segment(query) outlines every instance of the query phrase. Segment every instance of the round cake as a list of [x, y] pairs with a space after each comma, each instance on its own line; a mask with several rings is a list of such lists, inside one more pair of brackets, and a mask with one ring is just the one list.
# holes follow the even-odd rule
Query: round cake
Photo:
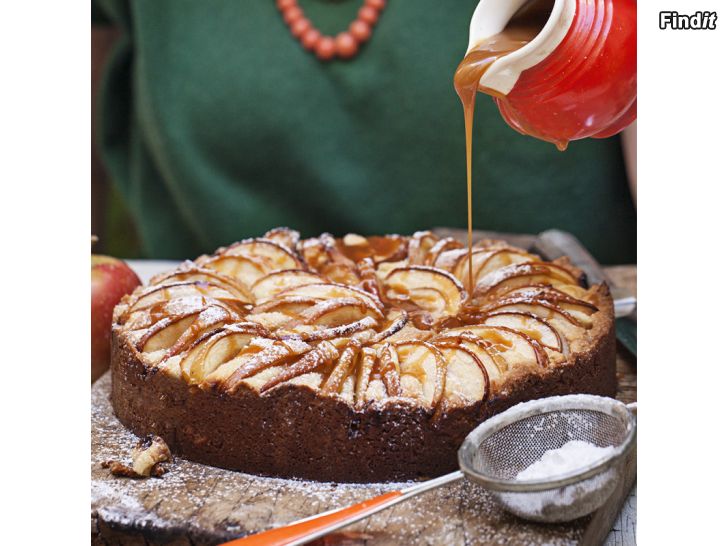
[[606, 285], [586, 287], [583, 274], [563, 258], [550, 262], [498, 240], [477, 241], [472, 252], [472, 290], [467, 248], [452, 238], [439, 238], [430, 232], [368, 237], [350, 234], [338, 239], [328, 234], [302, 241], [292, 229], [277, 228], [259, 238], [243, 240], [156, 277], [120, 302], [114, 313], [112, 352], [112, 403], [119, 420], [139, 435], [154, 434], [163, 437], [174, 453], [196, 462], [263, 475], [343, 482], [393, 481], [439, 475], [457, 468], [457, 450], [467, 433], [483, 420], [519, 402], [549, 395], [576, 393], [614, 394], [616, 387], [613, 303]]

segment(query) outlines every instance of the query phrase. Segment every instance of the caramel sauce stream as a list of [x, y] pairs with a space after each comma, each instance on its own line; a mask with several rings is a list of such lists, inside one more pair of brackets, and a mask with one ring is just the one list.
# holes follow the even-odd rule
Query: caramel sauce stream
[[473, 236], [472, 207], [472, 132], [476, 95], [479, 90], [495, 97], [505, 98], [493, 89], [480, 88], [480, 80], [496, 60], [521, 48], [534, 39], [544, 26], [553, 7], [553, 0], [530, 0], [518, 11], [501, 32], [484, 40], [468, 52], [457, 68], [454, 78], [455, 89], [463, 105], [465, 130], [467, 182], [468, 248], [468, 293], [472, 296], [474, 286], [472, 260]]

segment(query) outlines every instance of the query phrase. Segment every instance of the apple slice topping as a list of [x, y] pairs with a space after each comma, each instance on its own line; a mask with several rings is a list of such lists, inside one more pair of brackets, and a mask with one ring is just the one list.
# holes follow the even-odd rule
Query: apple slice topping
[[522, 296], [503, 298], [482, 309], [488, 314], [497, 311], [511, 311], [531, 313], [550, 322], [556, 318], [582, 328], [591, 328], [592, 322], [591, 314], [583, 313], [575, 313], [569, 310], [563, 308], [561, 303], [555, 303], [551, 301]]
[[402, 309], [392, 309], [388, 314], [382, 329], [370, 341], [371, 344], [376, 344], [386, 340], [404, 328], [408, 320], [408, 313]]
[[234, 244], [222, 250], [221, 255], [230, 256], [240, 256], [254, 258], [265, 266], [268, 271], [287, 269], [298, 269], [302, 268], [302, 264], [293, 252], [284, 246], [268, 239], [259, 238], [245, 240]]
[[[387, 344], [390, 350], [394, 349], [401, 384], [400, 395], [418, 399], [423, 403], [431, 407], [437, 405], [442, 398], [445, 388], [445, 379], [447, 371], [448, 363], [439, 349], [434, 345], [425, 341], [405, 341], [391, 345]], [[382, 366], [386, 365], [382, 361]]]
[[517, 298], [523, 298], [538, 301], [542, 301], [554, 304], [574, 318], [581, 324], [586, 327], [591, 327], [592, 321], [591, 316], [600, 309], [590, 302], [580, 298], [587, 298], [591, 297], [588, 291], [576, 286], [565, 285], [558, 289], [546, 286], [532, 287], [528, 287], [508, 293], [506, 299]]
[[370, 257], [375, 264], [386, 261], [396, 261], [405, 258], [407, 253], [407, 242], [405, 238], [397, 235], [364, 237], [357, 234], [350, 233], [346, 235], [341, 239], [336, 241], [337, 249], [349, 259], [355, 263]]
[[424, 265], [435, 266], [438, 260], [442, 254], [449, 251], [462, 249], [463, 245], [458, 241], [449, 236], [436, 242], [429, 250], [426, 255]]
[[127, 315], [132, 312], [147, 309], [159, 303], [165, 303], [171, 300], [178, 300], [203, 297], [209, 300], [218, 300], [233, 307], [241, 306], [240, 300], [232, 293], [213, 283], [198, 281], [184, 281], [161, 285], [152, 285], [135, 295], [131, 301], [127, 311]]
[[221, 255], [217, 255], [208, 258], [200, 264], [207, 268], [210, 268], [237, 279], [247, 287], [251, 287], [258, 279], [264, 276], [274, 269], [268, 267], [265, 261], [257, 257], [253, 256], [235, 255], [231, 256]]
[[455, 248], [457, 249], [446, 250], [440, 253], [435, 260], [434, 267], [450, 272], [452, 272], [459, 260], [468, 255], [468, 248]]
[[[472, 256], [473, 264], [473, 277], [476, 283], [490, 274], [507, 266], [516, 264], [534, 262], [538, 261], [538, 257], [521, 250], [508, 247], [502, 248], [474, 249]], [[467, 254], [463, 254], [458, 260], [454, 266], [452, 272], [463, 283], [467, 282], [469, 262]]]
[[377, 357], [376, 350], [372, 347], [363, 347], [360, 353], [356, 372], [354, 394], [354, 401], [357, 409], [362, 409], [368, 400], [366, 394], [369, 385], [373, 370], [377, 361]]
[[277, 297], [282, 298], [293, 296], [297, 296], [321, 300], [343, 298], [358, 298], [365, 302], [381, 309], [382, 303], [376, 300], [372, 295], [365, 291], [354, 287], [341, 284], [331, 283], [312, 283], [287, 289], [279, 293]]
[[341, 353], [332, 371], [322, 386], [320, 391], [330, 394], [337, 394], [340, 392], [345, 380], [351, 373], [360, 355], [361, 346], [357, 341], [352, 341]]
[[474, 296], [476, 301], [496, 299], [504, 294], [519, 288], [541, 284], [551, 285], [557, 287], [564, 285], [577, 284], [577, 280], [568, 270], [553, 264], [538, 262], [530, 262], [510, 265], [491, 272], [480, 280], [475, 287]]
[[234, 358], [249, 345], [250, 341], [260, 333], [259, 326], [247, 325], [234, 325], [211, 331], [197, 339], [182, 356], [180, 367], [183, 376], [190, 384], [198, 384], [204, 381], [208, 375], [215, 371], [218, 367]]
[[398, 397], [402, 395], [402, 390], [400, 380], [401, 371], [400, 373], [399, 355], [395, 348], [389, 343], [385, 343], [377, 353], [377, 363], [375, 368], [375, 372], [381, 379], [386, 389], [387, 395], [391, 397]]
[[168, 349], [165, 358], [177, 354], [195, 340], [199, 335], [216, 327], [240, 320], [240, 316], [219, 305], [210, 305], [200, 311], [183, 315], [171, 315], [156, 322], [145, 334], [137, 345], [138, 350], [147, 353]]
[[447, 330], [443, 332], [443, 337], [454, 333], [469, 332], [489, 343], [490, 350], [500, 355], [509, 369], [522, 366], [533, 367], [548, 367], [548, 355], [542, 345], [536, 340], [521, 332], [502, 326], [488, 326], [476, 325]]
[[361, 289], [370, 294], [378, 301], [381, 301], [381, 296], [379, 283], [374, 262], [372, 258], [365, 258], [357, 262], [357, 268], [358, 276], [360, 280], [359, 285]]
[[282, 337], [294, 336], [306, 341], [334, 340], [338, 338], [346, 338], [363, 333], [364, 334], [376, 327], [377, 321], [371, 317], [367, 316], [357, 321], [336, 326], [321, 328], [304, 324], [295, 325], [287, 331], [283, 328], [276, 333]]
[[330, 281], [335, 283], [349, 285], [359, 285], [360, 279], [356, 265], [353, 263], [336, 261], [322, 265], [318, 270], [321, 275]]
[[183, 333], [168, 350], [163, 359], [164, 360], [181, 353], [189, 347], [201, 336], [209, 332], [229, 324], [237, 323], [239, 327], [255, 330], [258, 335], [265, 335], [268, 333], [266, 329], [248, 322], [240, 323], [241, 317], [218, 305], [211, 305], [198, 314], [195, 320]]
[[302, 269], [302, 264], [292, 251], [272, 241], [263, 239], [252, 239], [237, 243], [225, 249], [220, 249], [214, 256], [201, 258], [199, 264], [206, 268], [210, 268], [239, 280], [247, 287], [251, 287], [257, 280], [273, 271], [289, 269]]
[[425, 265], [429, 252], [439, 240], [431, 231], [418, 231], [413, 234], [409, 241], [408, 250], [407, 261], [409, 265]]
[[485, 320], [483, 324], [487, 326], [503, 326], [521, 332], [538, 341], [544, 346], [559, 352], [563, 352], [565, 346], [568, 347], [568, 345], [556, 329], [545, 320], [531, 313], [507, 311], [490, 314]]
[[173, 346], [176, 342], [196, 319], [197, 313], [187, 315], [166, 317], [158, 321], [149, 328], [136, 344], [137, 350], [147, 353], [155, 352], [164, 349], [168, 349]]
[[390, 302], [410, 302], [416, 306], [429, 312], [435, 320], [457, 315], [466, 296], [465, 290], [460, 282], [449, 273], [430, 266], [408, 266], [395, 268], [384, 278], [385, 296]]
[[256, 339], [255, 343], [251, 343], [249, 352], [240, 355], [223, 366], [207, 381], [212, 384], [220, 384], [225, 391], [233, 393], [243, 384], [245, 380], [252, 377], [269, 368], [290, 362], [313, 350], [313, 346], [296, 338], [282, 340]]
[[270, 240], [292, 252], [295, 253], [295, 249], [300, 239], [300, 234], [299, 232], [286, 227], [279, 227], [268, 231], [264, 234], [263, 239]]
[[263, 393], [279, 385], [304, 374], [311, 372], [323, 365], [329, 364], [339, 357], [339, 352], [335, 345], [328, 341], [321, 341], [314, 349], [305, 353], [302, 357], [292, 364], [284, 368], [282, 372], [268, 381], [260, 388], [260, 392]]
[[245, 285], [240, 282], [235, 278], [226, 275], [214, 270], [201, 267], [190, 261], [186, 261], [177, 269], [165, 274], [155, 276], [150, 280], [150, 284], [159, 285], [170, 284], [185, 281], [199, 281], [211, 283], [221, 287], [235, 296], [241, 301], [247, 303], [251, 303], [254, 301], [251, 293]]
[[467, 405], [484, 399], [488, 395], [489, 385], [489, 376], [484, 364], [475, 352], [465, 345], [460, 345], [452, 347], [440, 347], [444, 360], [448, 363], [443, 396], [449, 405]]
[[299, 269], [283, 270], [275, 271], [264, 276], [259, 279], [251, 286], [251, 290], [256, 303], [262, 303], [268, 301], [281, 292], [287, 289], [308, 284], [320, 283], [324, 280], [318, 275]]
[[484, 340], [472, 333], [466, 331], [456, 333], [450, 332], [442, 334], [432, 341], [433, 345], [437, 346], [445, 354], [445, 349], [456, 349], [461, 348], [466, 350], [477, 358], [479, 363], [482, 365], [481, 371], [485, 374], [484, 380], [486, 385], [486, 393], [496, 386], [504, 371], [507, 370], [507, 364], [498, 351], [492, 348], [492, 344], [488, 341]]
[[339, 326], [352, 323], [368, 316], [378, 321], [385, 318], [379, 308], [366, 301], [359, 298], [336, 298], [334, 299], [321, 301], [300, 313], [300, 319], [303, 324], [313, 324], [326, 327]]

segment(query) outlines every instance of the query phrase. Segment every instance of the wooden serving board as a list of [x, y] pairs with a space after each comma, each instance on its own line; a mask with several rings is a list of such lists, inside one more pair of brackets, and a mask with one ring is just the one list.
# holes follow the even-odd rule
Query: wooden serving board
[[[403, 484], [336, 484], [266, 478], [216, 468], [178, 459], [168, 466], [169, 472], [159, 479], [134, 480], [112, 476], [100, 463], [110, 459], [128, 460], [137, 438], [120, 424], [114, 415], [109, 401], [110, 377], [108, 373], [92, 386], [91, 513], [91, 544], [188, 545], [210, 545], [363, 500], [390, 490], [401, 488]], [[548, 525], [525, 522], [505, 512], [479, 487], [464, 481], [428, 493], [396, 506], [324, 539], [318, 544], [359, 545], [431, 544], [440, 545], [508, 544], [513, 545], [550, 544], [554, 545], [603, 544], [636, 480], [636, 452], [628, 461], [621, 485], [605, 506], [590, 516], [565, 524]], [[627, 403], [636, 400], [636, 363], [627, 352], [618, 354], [619, 399]], [[614, 284], [634, 288], [635, 267], [608, 268]]]

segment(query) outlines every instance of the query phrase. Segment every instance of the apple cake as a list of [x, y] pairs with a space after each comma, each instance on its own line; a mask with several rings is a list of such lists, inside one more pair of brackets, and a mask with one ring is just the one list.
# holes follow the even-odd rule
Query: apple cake
[[563, 258], [550, 262], [498, 240], [476, 242], [472, 255], [473, 290], [465, 290], [469, 283], [468, 251], [459, 241], [420, 231], [411, 236], [324, 235], [302, 241], [294, 230], [279, 227], [260, 238], [244, 240], [184, 263], [125, 297], [115, 309], [112, 331], [112, 403], [119, 420], [139, 435], [159, 434], [177, 455], [203, 463], [262, 475], [346, 482], [392, 481], [438, 475], [457, 468], [456, 452], [467, 433], [483, 420], [519, 402], [544, 396], [580, 392], [613, 396], [616, 388], [613, 302], [606, 285], [586, 287], [583, 274]]

